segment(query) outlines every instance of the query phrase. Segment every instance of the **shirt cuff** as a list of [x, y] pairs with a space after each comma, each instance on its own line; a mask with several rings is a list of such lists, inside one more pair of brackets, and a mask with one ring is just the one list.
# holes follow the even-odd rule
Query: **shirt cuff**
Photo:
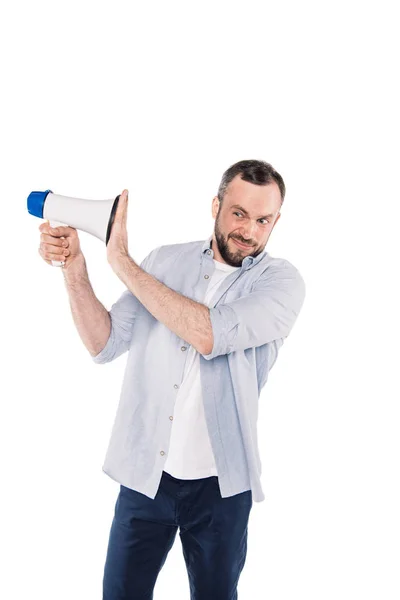
[[233, 308], [228, 305], [222, 305], [219, 307], [210, 307], [209, 312], [213, 335], [213, 346], [212, 351], [208, 354], [202, 354], [203, 358], [210, 360], [222, 354], [227, 354], [231, 352], [233, 345], [233, 343], [237, 335], [239, 323], [239, 319]]

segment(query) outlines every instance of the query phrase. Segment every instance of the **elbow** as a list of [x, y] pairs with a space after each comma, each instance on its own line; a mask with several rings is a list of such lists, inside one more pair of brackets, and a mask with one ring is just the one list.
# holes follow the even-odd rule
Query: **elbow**
[[105, 360], [102, 354], [102, 352], [96, 353], [98, 354], [93, 354], [90, 352], [89, 351], [90, 357], [94, 363], [101, 364], [102, 364], [105, 362], [107, 362], [107, 360]]
[[212, 352], [214, 344], [213, 334], [212, 331], [209, 337], [204, 341], [200, 350], [200, 353], [204, 355], [208, 355]]
[[92, 358], [94, 358], [98, 356], [103, 353], [104, 347], [105, 349], [106, 344], [102, 344], [104, 345], [102, 347], [95, 350], [91, 349], [88, 348], [89, 353]]
[[93, 362], [97, 364], [104, 364], [111, 361], [113, 359], [105, 352], [103, 352], [104, 348], [103, 350], [96, 354], [92, 354], [90, 351], [90, 355]]

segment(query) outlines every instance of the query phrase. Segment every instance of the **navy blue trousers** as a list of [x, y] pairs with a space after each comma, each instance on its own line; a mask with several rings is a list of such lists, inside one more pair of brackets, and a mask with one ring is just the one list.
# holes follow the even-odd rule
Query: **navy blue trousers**
[[[173, 544], [178, 529], [189, 580], [190, 600], [238, 600], [237, 584], [245, 562], [247, 547], [248, 519], [252, 505], [252, 494], [251, 490], [226, 498], [221, 497], [217, 476], [191, 480], [176, 479], [164, 471], [154, 500], [121, 484], [115, 508], [109, 539], [103, 579], [103, 600], [152, 600], [154, 587], [159, 573]], [[169, 592], [173, 598], [173, 590]]]

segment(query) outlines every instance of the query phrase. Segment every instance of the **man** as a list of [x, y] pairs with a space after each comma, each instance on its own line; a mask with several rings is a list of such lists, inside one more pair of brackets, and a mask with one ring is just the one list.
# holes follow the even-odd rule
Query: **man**
[[157, 247], [138, 265], [129, 254], [126, 230], [127, 189], [121, 195], [107, 250], [108, 262], [127, 288], [108, 312], [93, 293], [75, 229], [63, 226], [51, 231], [47, 223], [41, 225], [42, 238], [40, 254], [49, 264], [63, 253], [65, 262], [63, 271], [74, 321], [81, 337], [96, 364], [110, 362], [129, 350], [121, 395], [103, 470], [121, 485], [112, 522], [103, 579], [103, 600], [152, 599], [156, 580], [179, 530], [193, 600], [237, 600], [237, 585], [246, 557], [248, 520], [253, 501], [265, 500], [260, 482], [261, 466], [257, 444], [258, 399], [280, 348], [298, 316], [305, 297], [305, 284], [298, 270], [287, 260], [270, 256], [264, 249], [280, 213], [286, 190], [282, 177], [268, 163], [257, 160], [243, 160], [226, 169], [211, 207], [215, 225], [212, 235], [206, 240]]

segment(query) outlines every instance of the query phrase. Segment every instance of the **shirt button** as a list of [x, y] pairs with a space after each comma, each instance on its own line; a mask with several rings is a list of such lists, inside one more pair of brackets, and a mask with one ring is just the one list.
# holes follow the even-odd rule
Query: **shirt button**
[[168, 418], [172, 421], [173, 420], [173, 416], [171, 416]]
[[166, 453], [164, 451], [160, 451], [160, 454], [163, 455]]
[[177, 389], [179, 386], [176, 384], [174, 384], [174, 388]]
[[210, 255], [211, 254], [211, 250], [208, 250], [207, 253], [208, 254]]
[[208, 279], [209, 277], [209, 275], [207, 274], [203, 276], [205, 277], [203, 278]]
[[181, 351], [185, 351], [187, 348], [184, 346], [182, 346], [181, 349]]

